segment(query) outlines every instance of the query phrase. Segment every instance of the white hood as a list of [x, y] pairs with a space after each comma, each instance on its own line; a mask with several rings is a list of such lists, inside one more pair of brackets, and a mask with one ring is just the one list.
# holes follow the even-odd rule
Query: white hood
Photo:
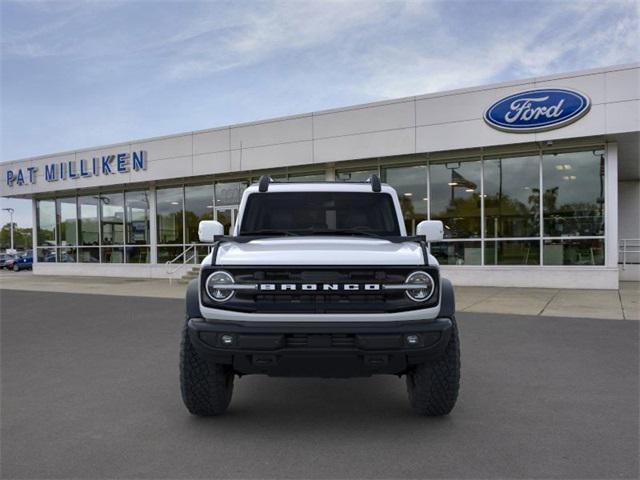
[[[383, 239], [377, 239], [345, 237], [322, 237], [290, 237], [253, 240], [246, 243], [223, 242], [219, 247], [216, 261], [216, 265], [425, 265], [421, 246], [415, 242], [393, 243]], [[429, 265], [437, 265], [435, 258], [429, 254]], [[209, 255], [203, 263], [210, 264], [211, 260]]]

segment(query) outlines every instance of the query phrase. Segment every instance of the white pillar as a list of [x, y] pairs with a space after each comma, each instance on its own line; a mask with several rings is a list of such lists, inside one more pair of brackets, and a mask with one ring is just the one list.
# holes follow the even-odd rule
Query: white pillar
[[617, 143], [608, 143], [606, 147], [605, 166], [605, 231], [606, 238], [605, 241], [605, 263], [606, 267], [618, 268], [618, 253], [619, 249], [618, 242], [618, 148]]
[[157, 263], [157, 219], [156, 196], [156, 191], [155, 186], [151, 185], [149, 188], [149, 204], [150, 226], [150, 260], [151, 264]]
[[328, 181], [335, 181], [336, 179], [336, 172], [335, 163], [330, 163], [326, 165], [325, 174], [325, 180]]
[[32, 253], [34, 266], [33, 269], [34, 273], [37, 273], [35, 264], [37, 264], [37, 201], [34, 199], [32, 199]]

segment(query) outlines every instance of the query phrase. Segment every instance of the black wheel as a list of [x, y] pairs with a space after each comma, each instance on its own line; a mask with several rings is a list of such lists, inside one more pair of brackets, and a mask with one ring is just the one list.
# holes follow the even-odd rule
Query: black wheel
[[420, 414], [428, 416], [440, 416], [449, 414], [455, 405], [458, 396], [460, 380], [460, 348], [458, 330], [456, 321], [453, 317], [453, 330], [448, 344], [443, 355], [436, 360], [415, 366], [412, 370], [407, 373], [406, 380], [409, 399], [412, 408]]
[[19, 271], [19, 267], [18, 264], [14, 264], [13, 269], [14, 272], [18, 272]]
[[228, 366], [208, 362], [198, 354], [190, 340], [186, 322], [182, 334], [180, 358], [180, 381], [182, 398], [185, 405], [191, 414], [201, 416], [212, 416], [219, 415], [225, 412], [231, 400], [233, 389], [234, 374]]

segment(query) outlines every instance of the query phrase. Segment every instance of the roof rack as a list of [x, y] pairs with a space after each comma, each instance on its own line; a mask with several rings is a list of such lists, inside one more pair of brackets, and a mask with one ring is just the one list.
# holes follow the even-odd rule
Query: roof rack
[[372, 191], [377, 193], [381, 191], [381, 183], [380, 179], [377, 174], [374, 174], [366, 181], [371, 184]]
[[[377, 174], [373, 174], [364, 182], [352, 182], [355, 183], [367, 183], [371, 185], [372, 191], [377, 193], [381, 191], [381, 182], [379, 177]], [[259, 179], [258, 184], [258, 188], [259, 192], [263, 193], [268, 191], [270, 183], [275, 183], [272, 177], [266, 175], [262, 175]], [[319, 183], [329, 183], [327, 182], [316, 182]], [[315, 183], [313, 182], [304, 182], [307, 183]], [[342, 182], [336, 182], [339, 183], [344, 183]]]
[[269, 187], [269, 184], [274, 181], [273, 180], [270, 176], [266, 175], [262, 175], [259, 180], [259, 192], [267, 192]]

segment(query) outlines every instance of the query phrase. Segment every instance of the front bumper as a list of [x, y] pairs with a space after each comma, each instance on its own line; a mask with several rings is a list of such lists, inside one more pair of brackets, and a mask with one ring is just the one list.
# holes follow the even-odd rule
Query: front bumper
[[[374, 374], [402, 374], [412, 365], [431, 360], [442, 354], [449, 340], [453, 325], [450, 318], [441, 318], [415, 322], [389, 322], [384, 324], [342, 323], [331, 322], [310, 324], [285, 322], [270, 322], [266, 325], [260, 322], [250, 322], [236, 323], [193, 318], [188, 321], [188, 330], [191, 341], [200, 355], [213, 362], [231, 365], [238, 374], [260, 373], [272, 376], [317, 377], [344, 377], [367, 376]], [[408, 336], [416, 336], [418, 341], [412, 344], [408, 341]], [[233, 340], [226, 345], [222, 338]]]

